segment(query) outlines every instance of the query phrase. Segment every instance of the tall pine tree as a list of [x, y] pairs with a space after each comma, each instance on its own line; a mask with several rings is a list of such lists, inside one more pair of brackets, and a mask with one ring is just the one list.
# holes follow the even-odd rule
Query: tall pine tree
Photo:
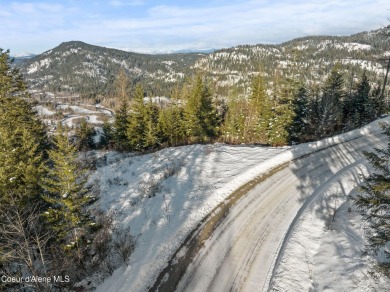
[[119, 150], [127, 150], [129, 146], [127, 139], [127, 133], [129, 114], [129, 80], [125, 72], [121, 70], [116, 78], [115, 83], [116, 94], [120, 99], [120, 109], [116, 112], [115, 116], [113, 136], [113, 139], [115, 143], [115, 147]]
[[[355, 203], [362, 213], [365, 219], [370, 225], [372, 229], [369, 239], [370, 248], [376, 251], [383, 247], [390, 242], [390, 144], [389, 142], [386, 149], [375, 149], [375, 152], [364, 152], [364, 154], [374, 169], [376, 171], [367, 177], [366, 177], [360, 193], [355, 199]], [[384, 132], [390, 141], [390, 128], [388, 125], [384, 128]]]
[[158, 125], [159, 109], [156, 104], [153, 103], [151, 99], [149, 99], [149, 100], [145, 106], [145, 110], [144, 123], [145, 124], [144, 141], [143, 148], [146, 150], [153, 149], [159, 146], [160, 144], [160, 134], [158, 130]]
[[178, 97], [179, 93], [177, 89], [173, 94], [170, 106], [167, 107], [160, 110], [159, 114], [158, 125], [158, 130], [160, 134], [162, 144], [165, 143], [169, 146], [175, 146], [183, 144], [184, 142], [185, 135], [183, 121], [183, 110], [179, 103]]
[[189, 142], [203, 142], [210, 141], [210, 139], [215, 137], [218, 131], [218, 121], [217, 112], [212, 100], [212, 95], [210, 89], [204, 81], [202, 76], [197, 75], [188, 89], [184, 89], [183, 92], [185, 102], [184, 111], [184, 126]]
[[144, 91], [142, 85], [138, 84], [135, 89], [134, 95], [132, 99], [131, 110], [127, 121], [128, 125], [126, 135], [127, 133], [127, 139], [129, 146], [129, 150], [140, 151], [144, 149], [145, 141], [145, 135], [147, 132], [147, 124], [146, 126], [145, 121], [147, 114], [147, 109], [144, 102]]
[[44, 214], [53, 229], [57, 234], [58, 241], [63, 244], [64, 249], [66, 247], [79, 249], [81, 236], [85, 235], [90, 219], [86, 206], [91, 202], [91, 198], [85, 188], [86, 179], [86, 175], [77, 159], [77, 147], [71, 143], [68, 137], [68, 131], [58, 124], [56, 134], [53, 138], [54, 147], [49, 152], [49, 157], [52, 165], [48, 169], [48, 175], [45, 181], [46, 194], [43, 197], [50, 206]]
[[45, 171], [43, 166], [45, 154], [45, 150], [48, 144], [44, 125], [39, 119], [36, 113], [33, 109], [33, 104], [29, 102], [30, 96], [26, 90], [26, 86], [18, 70], [12, 69], [8, 51], [3, 52], [0, 48], [0, 202], [4, 204], [11, 201], [9, 196], [18, 196], [20, 204], [22, 205], [32, 200], [37, 200], [42, 190], [42, 179], [45, 175]]
[[267, 93], [266, 89], [266, 85], [263, 77], [259, 74], [252, 82], [252, 92], [249, 99], [249, 105], [246, 126], [244, 130], [244, 136], [251, 137], [252, 140], [251, 143], [260, 143], [265, 144], [269, 142], [269, 128], [271, 124], [273, 116], [272, 110], [273, 108], [273, 104]]
[[274, 86], [272, 104], [273, 102], [272, 111], [271, 109], [272, 117], [268, 127], [268, 143], [273, 146], [279, 146], [288, 144], [289, 140], [289, 128], [291, 124], [294, 114], [292, 105], [295, 97], [298, 85], [296, 81], [290, 78], [281, 78], [281, 76], [277, 76], [274, 80]]
[[329, 136], [341, 131], [342, 129], [342, 119], [343, 115], [342, 110], [342, 103], [344, 99], [345, 95], [344, 88], [344, 81], [343, 76], [338, 67], [339, 66], [335, 66], [330, 73], [326, 80], [324, 85], [322, 89], [322, 94], [319, 100], [317, 110], [318, 117], [317, 130], [317, 137], [321, 138]]
[[247, 128], [246, 120], [248, 117], [247, 113], [249, 110], [248, 100], [246, 98], [238, 96], [237, 94], [233, 94], [229, 99], [228, 104], [228, 108], [222, 128], [222, 138], [224, 142], [235, 144], [235, 143], [250, 142], [251, 137], [245, 136]]
[[289, 131], [289, 139], [291, 144], [306, 142], [308, 139], [307, 135], [309, 120], [309, 102], [307, 90], [304, 86], [301, 86], [296, 94], [295, 98], [292, 105], [294, 114]]

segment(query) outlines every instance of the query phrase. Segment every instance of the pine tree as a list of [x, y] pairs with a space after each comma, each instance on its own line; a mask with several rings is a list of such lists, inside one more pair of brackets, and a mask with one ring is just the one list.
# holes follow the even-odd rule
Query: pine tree
[[42, 179], [45, 175], [45, 171], [43, 166], [47, 144], [47, 139], [44, 125], [40, 120], [33, 109], [33, 105], [28, 101], [30, 97], [26, 89], [26, 86], [21, 76], [17, 70], [11, 68], [11, 62], [8, 51], [4, 52], [0, 49], [0, 202], [3, 204], [10, 201], [10, 196], [18, 196], [20, 204], [23, 205], [32, 200], [38, 200], [42, 190], [41, 183]]
[[0, 48], [0, 98], [17, 96], [22, 97], [27, 97], [28, 95], [25, 82], [23, 80], [22, 76], [16, 68], [11, 67], [12, 60], [10, 58], [9, 54], [9, 50], [4, 51]]
[[186, 134], [190, 142], [196, 142], [194, 141], [203, 142], [208, 141], [212, 138], [215, 137], [218, 131], [218, 123], [217, 112], [212, 100], [212, 95], [208, 86], [204, 82], [202, 76], [198, 75], [191, 85], [189, 90], [183, 90], [183, 94], [185, 97], [186, 103], [184, 107], [184, 125]]
[[102, 131], [99, 144], [99, 147], [108, 147], [110, 144], [113, 138], [113, 131], [111, 123], [109, 122], [107, 118], [103, 120]]
[[335, 66], [330, 73], [326, 80], [322, 90], [322, 95], [319, 101], [318, 106], [318, 112], [319, 118], [318, 129], [317, 134], [319, 138], [326, 137], [341, 131], [342, 127], [342, 104], [345, 94], [343, 89], [344, 83], [343, 76], [340, 72], [337, 65]]
[[267, 133], [268, 139], [268, 143], [274, 146], [279, 146], [288, 144], [289, 140], [289, 129], [293, 119], [294, 115], [293, 108], [292, 104], [296, 94], [297, 88], [297, 83], [294, 79], [286, 78], [281, 79], [280, 76], [276, 76], [274, 83], [273, 98], [272, 100], [273, 104], [271, 111], [271, 120], [269, 124]]
[[149, 99], [149, 101], [145, 106], [145, 110], [144, 123], [145, 125], [144, 140], [143, 148], [147, 150], [156, 148], [160, 143], [160, 136], [158, 130], [158, 124], [159, 110], [157, 106], [153, 103], [151, 99]]
[[246, 129], [246, 120], [248, 116], [247, 113], [249, 109], [248, 102], [245, 98], [234, 95], [229, 98], [228, 104], [228, 108], [223, 125], [222, 130], [222, 137], [224, 142], [235, 144], [236, 143], [249, 142], [251, 141], [247, 140], [254, 137], [245, 137]]
[[95, 133], [96, 135], [94, 128], [87, 122], [86, 118], [82, 118], [80, 123], [77, 126], [75, 132], [76, 143], [79, 150], [84, 151], [89, 150], [95, 148], [96, 145], [94, 139]]
[[371, 86], [364, 70], [362, 77], [356, 85], [355, 90], [350, 92], [350, 93], [345, 99], [343, 103], [343, 112], [344, 126], [345, 130], [348, 130], [360, 127], [373, 119], [375, 115], [375, 111], [374, 106], [370, 97]]
[[147, 131], [147, 126], [145, 123], [145, 119], [147, 114], [146, 109], [144, 102], [144, 92], [143, 88], [141, 84], [137, 84], [134, 94], [133, 99], [131, 106], [131, 113], [130, 113], [127, 121], [128, 125], [126, 135], [127, 133], [127, 140], [129, 144], [129, 150], [140, 151], [144, 149], [145, 141], [145, 134]]
[[371, 95], [371, 101], [374, 118], [378, 117], [384, 113], [388, 110], [388, 105], [386, 105], [386, 102], [383, 95], [381, 93], [381, 86], [380, 81], [373, 89]]
[[362, 76], [358, 84], [357, 83], [357, 88], [355, 100], [356, 105], [355, 109], [355, 113], [357, 122], [356, 127], [360, 127], [366, 124], [371, 121], [375, 118], [374, 108], [371, 98], [370, 100], [370, 95], [371, 87], [365, 70]]
[[129, 80], [125, 72], [121, 70], [118, 75], [115, 82], [116, 93], [119, 97], [121, 102], [119, 110], [116, 112], [115, 116], [113, 136], [113, 139], [115, 143], [115, 147], [119, 150], [127, 150], [128, 148], [127, 134], [129, 114]]
[[176, 90], [173, 95], [170, 106], [164, 108], [159, 111], [158, 126], [158, 131], [160, 135], [160, 139], [162, 143], [165, 143], [169, 146], [174, 146], [181, 145], [184, 141], [185, 135], [184, 131], [183, 118], [183, 109], [180, 107], [178, 97], [178, 91]]
[[[389, 142], [386, 149], [375, 149], [375, 152], [364, 152], [365, 156], [373, 167], [375, 172], [365, 178], [361, 193], [355, 198], [355, 203], [371, 227], [372, 231], [369, 237], [370, 248], [377, 250], [383, 247], [390, 242], [390, 144]], [[385, 125], [384, 132], [390, 141], [390, 127]]]
[[54, 231], [56, 231], [58, 240], [62, 243], [64, 248], [79, 247], [79, 241], [90, 221], [89, 215], [85, 207], [91, 202], [91, 198], [85, 188], [86, 176], [77, 159], [77, 148], [69, 140], [68, 135], [68, 131], [58, 124], [56, 135], [53, 138], [54, 148], [49, 151], [49, 157], [52, 165], [47, 169], [48, 175], [45, 181], [45, 185], [46, 193], [43, 197], [50, 206], [45, 213], [47, 220]]
[[15, 128], [11, 131], [8, 129], [0, 129], [0, 203], [4, 204], [11, 201], [10, 196], [15, 197], [16, 195], [21, 206], [32, 200], [37, 202], [42, 191], [42, 179], [46, 173], [44, 166], [43, 152], [39, 150], [40, 145], [36, 138], [27, 129]]
[[298, 91], [292, 105], [294, 113], [293, 119], [291, 123], [290, 129], [289, 138], [291, 144], [301, 143], [307, 141], [307, 135], [309, 120], [309, 102], [307, 90], [303, 85], [298, 90]]
[[247, 119], [246, 126], [244, 130], [244, 136], [251, 137], [252, 140], [251, 143], [268, 143], [269, 139], [269, 128], [272, 122], [273, 115], [272, 111], [273, 107], [273, 104], [266, 92], [265, 82], [262, 76], [258, 75], [252, 82], [252, 92], [249, 101], [249, 109]]

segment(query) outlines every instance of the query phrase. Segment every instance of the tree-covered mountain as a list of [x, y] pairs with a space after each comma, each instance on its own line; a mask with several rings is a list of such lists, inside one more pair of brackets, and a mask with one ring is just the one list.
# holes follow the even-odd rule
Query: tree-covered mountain
[[121, 68], [129, 75], [132, 83], [141, 83], [149, 95], [169, 95], [173, 85], [182, 82], [186, 76], [201, 72], [214, 80], [219, 94], [226, 95], [233, 89], [243, 92], [250, 85], [252, 78], [261, 72], [264, 78], [269, 81], [278, 76], [287, 76], [302, 80], [308, 83], [323, 81], [334, 65], [338, 63], [341, 70], [345, 72], [347, 80], [354, 81], [365, 69], [371, 81], [383, 80], [385, 62], [380, 60], [390, 56], [390, 26], [378, 30], [360, 33], [349, 36], [313, 36], [295, 39], [278, 45], [242, 45], [209, 53], [162, 54], [156, 55], [134, 53], [90, 45], [85, 43], [75, 41], [63, 43], [57, 47], [31, 59], [25, 61], [23, 65], [23, 73], [32, 88], [45, 89], [56, 92], [65, 91], [91, 95], [109, 93], [112, 88], [113, 81]]
[[147, 91], [151, 94], [157, 94], [167, 91], [174, 83], [181, 80], [188, 74], [196, 60], [204, 54], [196, 53], [155, 55], [134, 53], [113, 49], [90, 45], [79, 41], [72, 41], [60, 44], [59, 46], [25, 62], [22, 67], [23, 72], [31, 87], [37, 89], [45, 89], [56, 92], [63, 91], [92, 95], [97, 94], [103, 94], [111, 91], [113, 82], [120, 69], [123, 68], [129, 76], [133, 84], [141, 82]]
[[252, 78], [247, 78], [261, 73], [266, 79], [270, 80], [277, 76], [288, 76], [308, 82], [323, 81], [334, 65], [339, 63], [341, 70], [345, 72], [347, 79], [355, 79], [362, 74], [362, 70], [367, 70], [367, 74], [372, 81], [378, 77], [383, 79], [385, 63], [379, 60], [390, 56], [390, 26], [375, 31], [358, 33], [350, 36], [313, 36], [295, 39], [278, 45], [244, 45], [220, 50], [199, 59], [194, 67], [210, 73], [217, 82], [217, 86], [229, 91], [234, 84], [244, 89], [247, 88]]

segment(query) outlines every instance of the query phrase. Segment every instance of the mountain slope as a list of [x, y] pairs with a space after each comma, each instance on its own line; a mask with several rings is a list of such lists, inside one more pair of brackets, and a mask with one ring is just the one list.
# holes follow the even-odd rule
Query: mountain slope
[[100, 47], [74, 41], [63, 43], [55, 48], [24, 62], [23, 73], [33, 89], [44, 89], [52, 91], [65, 91], [88, 94], [104, 94], [112, 90], [112, 83], [120, 68], [125, 69], [129, 75], [132, 83], [141, 82], [144, 86], [149, 95], [168, 95], [171, 90], [172, 85], [183, 80], [184, 76], [203, 72], [208, 75], [216, 82], [218, 94], [227, 95], [231, 87], [246, 88], [250, 82], [252, 77], [260, 72], [269, 80], [277, 76], [286, 75], [312, 82], [322, 80], [335, 64], [339, 63], [342, 70], [346, 71], [346, 80], [360, 76], [363, 70], [367, 70], [370, 80], [383, 79], [384, 65], [379, 59], [390, 55], [390, 26], [370, 32], [364, 32], [349, 36], [316, 36], [300, 38], [276, 45], [244, 45], [218, 50], [212, 53], [196, 53], [151, 55], [134, 53]]
[[[41, 89], [46, 88], [52, 91], [67, 91], [81, 93], [103, 93], [110, 90], [114, 79], [120, 68], [125, 69], [129, 75], [133, 83], [141, 81], [147, 89], [151, 89], [150, 83], [159, 83], [163, 88], [167, 87], [180, 80], [188, 73], [188, 69], [202, 54], [198, 53], [155, 55], [141, 54], [106, 48], [91, 45], [81, 42], [73, 41], [62, 43], [57, 47], [42, 54], [26, 62], [23, 67], [23, 71], [28, 81], [33, 88]], [[156, 85], [154, 89], [160, 87]]]
[[390, 25], [389, 27], [370, 32], [364, 32], [349, 36], [314, 36], [296, 39], [277, 45], [244, 45], [217, 51], [202, 58], [196, 62], [195, 67], [210, 72], [220, 87], [229, 87], [236, 84], [248, 87], [248, 77], [256, 74], [260, 71], [269, 79], [276, 75], [289, 75], [311, 81], [322, 80], [336, 63], [340, 64], [341, 69], [345, 70], [347, 79], [358, 77], [365, 68], [372, 81], [378, 78], [383, 78], [384, 66], [378, 59], [390, 55]]

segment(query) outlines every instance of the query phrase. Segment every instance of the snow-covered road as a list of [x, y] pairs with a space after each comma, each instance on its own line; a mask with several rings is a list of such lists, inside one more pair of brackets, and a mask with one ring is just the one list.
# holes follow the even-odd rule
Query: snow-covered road
[[[212, 234], [206, 241], [189, 266], [177, 287], [177, 291], [268, 291], [269, 285], [278, 256], [286, 241], [286, 237], [304, 212], [309, 203], [323, 194], [329, 185], [336, 182], [343, 188], [345, 173], [352, 171], [355, 175], [356, 184], [360, 183], [359, 168], [367, 164], [362, 154], [364, 150], [372, 151], [373, 147], [383, 147], [387, 140], [377, 126], [374, 131], [364, 131], [339, 144], [337, 143], [321, 150], [292, 160], [288, 165], [259, 184], [233, 206]], [[325, 222], [331, 214], [324, 204], [324, 209], [318, 212]], [[293, 156], [300, 157], [301, 153], [295, 153], [292, 148]]]

